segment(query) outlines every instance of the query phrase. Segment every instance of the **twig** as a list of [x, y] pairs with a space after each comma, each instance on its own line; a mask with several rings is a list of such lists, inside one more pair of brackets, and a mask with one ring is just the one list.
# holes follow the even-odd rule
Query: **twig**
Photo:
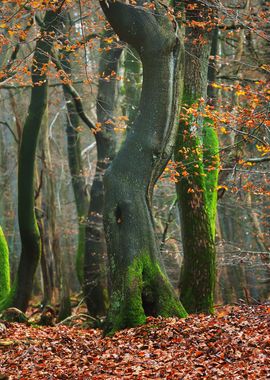
[[95, 318], [89, 315], [82, 313], [78, 314], [77, 314], [70, 316], [59, 322], [56, 324], [59, 325], [66, 323], [64, 322], [71, 321], [73, 319], [79, 318], [82, 317], [90, 319], [96, 322], [98, 322], [98, 319]]

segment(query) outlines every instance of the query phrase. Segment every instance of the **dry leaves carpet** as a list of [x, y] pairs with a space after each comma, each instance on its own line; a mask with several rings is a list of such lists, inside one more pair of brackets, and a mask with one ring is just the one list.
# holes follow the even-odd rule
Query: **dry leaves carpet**
[[174, 318], [167, 319], [149, 318], [146, 325], [121, 331], [110, 338], [103, 338], [101, 331], [92, 329], [83, 329], [59, 325], [55, 327], [36, 327], [13, 323], [6, 323], [6, 328], [0, 334], [0, 379], [76, 379], [80, 380], [117, 379], [246, 379], [254, 380], [270, 379], [270, 338], [269, 334], [270, 308], [268, 304], [263, 306], [229, 306], [219, 309], [215, 316], [193, 315], [181, 320]]

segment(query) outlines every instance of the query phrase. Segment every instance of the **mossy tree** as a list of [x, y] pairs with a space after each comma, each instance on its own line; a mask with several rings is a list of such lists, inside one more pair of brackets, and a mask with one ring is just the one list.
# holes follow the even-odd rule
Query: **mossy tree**
[[5, 299], [8, 295], [10, 290], [10, 278], [9, 259], [9, 254], [8, 245], [3, 231], [1, 225], [0, 228], [0, 302]]
[[100, 1], [103, 11], [114, 30], [122, 40], [130, 44], [139, 54], [143, 68], [143, 83], [139, 109], [136, 119], [127, 134], [126, 140], [107, 171], [104, 178], [105, 196], [104, 223], [109, 257], [111, 289], [110, 306], [107, 318], [106, 332], [111, 333], [119, 329], [144, 323], [147, 315], [178, 316], [185, 316], [186, 312], [176, 297], [163, 268], [155, 233], [153, 217], [151, 209], [153, 188], [171, 156], [177, 127], [175, 120], [178, 108], [180, 70], [179, 65], [182, 61], [183, 48], [180, 33], [175, 30], [175, 25], [167, 16], [167, 9], [156, 1], [151, 2], [151, 8], [143, 6], [139, 0], [135, 6], [116, 1]]
[[[182, 102], [183, 106], [175, 150], [175, 159], [179, 166], [180, 179], [176, 185], [181, 222], [183, 249], [183, 262], [180, 283], [180, 298], [188, 312], [212, 312], [215, 281], [215, 227], [217, 196], [217, 186], [219, 161], [218, 152], [218, 141], [212, 118], [202, 116], [206, 103], [208, 82], [207, 78], [209, 57], [211, 48], [213, 12], [209, 3], [207, 6], [200, 2], [194, 1], [185, 1], [186, 15], [185, 71]], [[179, 6], [180, 2], [174, 2], [175, 7]]]
[[[47, 10], [43, 22], [34, 52], [32, 68], [32, 84], [31, 97], [28, 112], [24, 126], [19, 154], [18, 185], [18, 212], [19, 224], [22, 248], [19, 265], [15, 281], [7, 297], [1, 300], [0, 309], [4, 309], [13, 305], [24, 312], [26, 310], [31, 295], [34, 275], [39, 261], [41, 250], [40, 235], [35, 215], [34, 178], [35, 156], [38, 137], [43, 115], [47, 104], [47, 79], [46, 72], [49, 60], [49, 55], [52, 48], [55, 35], [57, 31], [60, 18], [59, 13], [64, 2], [61, 2], [59, 8], [55, 10]], [[53, 6], [55, 9], [55, 2]]]

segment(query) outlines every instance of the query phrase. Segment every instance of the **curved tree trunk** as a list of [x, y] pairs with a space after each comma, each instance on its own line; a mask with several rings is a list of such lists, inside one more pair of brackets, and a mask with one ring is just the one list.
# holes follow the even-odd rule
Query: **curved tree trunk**
[[119, 152], [106, 172], [104, 180], [105, 196], [104, 222], [111, 272], [111, 302], [107, 320], [106, 331], [111, 333], [119, 329], [144, 323], [147, 315], [185, 316], [186, 312], [176, 297], [161, 264], [151, 208], [153, 187], [170, 158], [175, 135], [175, 116], [178, 109], [177, 105], [180, 53], [181, 45], [173, 26], [167, 17], [165, 8], [154, 1], [156, 9], [152, 11], [140, 7], [128, 5], [119, 2], [101, 1], [102, 7], [108, 20], [121, 39], [132, 45], [139, 53], [143, 66], [143, 85], [138, 115]]
[[[215, 281], [215, 258], [216, 252], [214, 239], [215, 235], [215, 227], [217, 192], [218, 158], [218, 142], [215, 130], [211, 119], [186, 114], [180, 124], [175, 153], [175, 160], [181, 164], [179, 169], [180, 179], [176, 185], [181, 222], [183, 249], [183, 263], [180, 282], [180, 298], [188, 312], [212, 312]], [[186, 31], [184, 89], [182, 101], [186, 109], [196, 104], [200, 112], [200, 98], [207, 98], [207, 81], [208, 63], [211, 45], [211, 33], [195, 23], [203, 17], [203, 21], [208, 22], [211, 17], [211, 9], [194, 1], [187, 1], [187, 22], [189, 26]], [[194, 2], [195, 7], [191, 6]]]
[[55, 33], [59, 19], [58, 12], [54, 12], [50, 10], [46, 12], [41, 32], [41, 36], [37, 42], [33, 59], [32, 72], [32, 79], [33, 85], [28, 113], [23, 130], [21, 145], [19, 155], [18, 184], [18, 209], [19, 223], [22, 246], [22, 250], [16, 279], [11, 291], [4, 303], [2, 304], [2, 308], [10, 306], [14, 306], [24, 311], [26, 310], [31, 294], [34, 275], [36, 270], [40, 255], [40, 236], [35, 216], [34, 183], [34, 171], [36, 147], [43, 114], [45, 110], [47, 102], [47, 87], [46, 68], [49, 61], [49, 56], [53, 43], [53, 38], [49, 33]]
[[[102, 51], [99, 64], [99, 83], [97, 101], [97, 120], [100, 125], [101, 130], [96, 133], [97, 159], [96, 170], [94, 180], [91, 188], [89, 209], [87, 218], [85, 256], [84, 267], [84, 293], [89, 313], [94, 316], [105, 315], [108, 305], [107, 262], [108, 264], [106, 245], [103, 224], [104, 190], [103, 183], [103, 178], [105, 171], [111, 162], [115, 155], [116, 149], [116, 138], [114, 130], [114, 125], [109, 122], [113, 120], [113, 114], [115, 106], [117, 85], [117, 81], [113, 73], [117, 73], [118, 69], [118, 64], [122, 49], [113, 46], [108, 52], [106, 46], [106, 42], [102, 41], [101, 44]], [[104, 37], [111, 37], [112, 31], [108, 31]]]

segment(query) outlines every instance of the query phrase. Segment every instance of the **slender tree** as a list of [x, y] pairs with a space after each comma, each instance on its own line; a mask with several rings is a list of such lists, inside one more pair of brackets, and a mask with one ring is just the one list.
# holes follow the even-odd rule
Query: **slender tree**
[[0, 225], [0, 303], [1, 305], [1, 301], [5, 299], [8, 295], [10, 290], [10, 278], [9, 259], [9, 253], [7, 241], [6, 242], [5, 236], [1, 227]]
[[[83, 164], [81, 156], [81, 143], [78, 128], [80, 125], [80, 116], [78, 112], [72, 95], [70, 92], [68, 87], [63, 84], [63, 90], [66, 103], [67, 112], [66, 129], [68, 156], [68, 160], [72, 183], [78, 219], [78, 245], [76, 257], [76, 268], [77, 276], [82, 287], [83, 284], [84, 270], [85, 234], [86, 219], [89, 200], [88, 193], [86, 187], [86, 179], [84, 175]], [[68, 79], [72, 79], [72, 63], [74, 59], [74, 54], [64, 49], [60, 53], [61, 58], [60, 62], [65, 73]], [[69, 13], [66, 13], [64, 19], [65, 27], [65, 31], [69, 38], [71, 25]], [[70, 41], [66, 39], [63, 43]]]
[[[211, 118], [202, 116], [207, 96], [207, 77], [212, 35], [212, 10], [201, 2], [191, 1], [185, 1], [187, 26], [186, 30], [184, 87], [183, 96], [182, 120], [179, 125], [179, 131], [175, 151], [175, 159], [177, 163], [181, 163], [179, 171], [180, 179], [176, 185], [181, 222], [183, 249], [183, 262], [180, 281], [180, 298], [188, 312], [212, 312], [215, 281], [215, 225], [217, 196], [218, 156], [218, 140]], [[175, 2], [176, 9], [180, 2]]]
[[140, 2], [135, 6], [112, 1], [100, 1], [101, 5], [108, 20], [120, 38], [130, 44], [139, 54], [143, 67], [143, 83], [139, 109], [137, 117], [127, 136], [126, 140], [107, 171], [104, 178], [105, 196], [104, 223], [110, 264], [111, 286], [110, 308], [107, 319], [106, 331], [111, 332], [129, 326], [134, 326], [145, 322], [146, 315], [185, 316], [186, 312], [176, 297], [163, 268], [156, 239], [151, 208], [153, 188], [167, 163], [172, 153], [176, 129], [175, 116], [178, 109], [179, 65], [181, 61], [182, 45], [175, 27], [175, 23], [171, 22], [166, 13], [167, 9], [156, 1], [150, 3], [151, 9], [141, 6]]
[[33, 280], [41, 252], [40, 237], [35, 215], [34, 182], [34, 176], [35, 156], [38, 137], [43, 115], [47, 104], [47, 79], [46, 72], [49, 60], [49, 56], [60, 19], [59, 15], [63, 2], [57, 10], [48, 10], [45, 15], [39, 38], [37, 42], [33, 58], [32, 71], [32, 81], [33, 85], [28, 113], [24, 126], [19, 155], [18, 184], [18, 212], [20, 233], [22, 246], [22, 250], [17, 275], [12, 288], [9, 294], [0, 304], [0, 310], [10, 306], [14, 306], [25, 312], [31, 295]]
[[103, 224], [104, 193], [103, 178], [105, 171], [115, 156], [116, 150], [116, 138], [114, 130], [114, 119], [113, 115], [115, 106], [117, 91], [117, 85], [116, 74], [118, 71], [118, 64], [122, 49], [118, 47], [111, 46], [108, 51], [106, 41], [113, 35], [113, 31], [109, 28], [105, 33], [100, 46], [102, 50], [99, 62], [99, 82], [97, 100], [97, 120], [100, 130], [95, 134], [97, 151], [97, 161], [95, 175], [90, 194], [90, 202], [87, 220], [86, 233], [86, 239], [84, 269], [84, 291], [86, 299], [86, 303], [90, 314], [95, 316], [100, 315], [105, 315], [108, 307], [108, 299], [107, 268], [108, 262], [106, 245]]

